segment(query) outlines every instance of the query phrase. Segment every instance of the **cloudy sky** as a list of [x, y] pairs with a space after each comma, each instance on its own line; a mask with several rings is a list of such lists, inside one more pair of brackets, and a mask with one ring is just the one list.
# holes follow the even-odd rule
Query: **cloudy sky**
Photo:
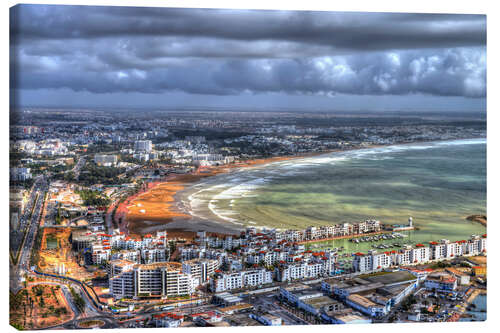
[[17, 105], [153, 107], [158, 108], [183, 107], [292, 108], [342, 110], [486, 110], [486, 17], [481, 15], [362, 13], [151, 8], [21, 5], [11, 8], [11, 89]]

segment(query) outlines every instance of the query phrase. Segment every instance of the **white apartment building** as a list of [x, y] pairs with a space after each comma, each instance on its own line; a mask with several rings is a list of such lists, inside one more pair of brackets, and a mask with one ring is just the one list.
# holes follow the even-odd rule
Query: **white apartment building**
[[304, 236], [302, 232], [298, 230], [286, 230], [284, 234], [284, 239], [286, 239], [288, 241], [295, 242], [302, 241], [304, 238]]
[[232, 236], [227, 236], [223, 239], [222, 244], [223, 248], [227, 250], [230, 250], [239, 246], [241, 246], [241, 240], [237, 238], [233, 238]]
[[356, 271], [363, 272], [370, 271], [387, 268], [391, 266], [392, 262], [390, 254], [386, 253], [377, 253], [377, 251], [372, 250], [367, 253], [369, 254], [359, 253], [355, 253], [353, 261], [353, 267]]
[[111, 260], [125, 260], [130, 261], [136, 263], [140, 263], [141, 261], [141, 251], [139, 250], [122, 250], [118, 252], [113, 254], [112, 253]]
[[92, 263], [96, 265], [100, 265], [110, 260], [111, 254], [111, 247], [108, 245], [100, 243], [93, 243], [91, 247]]
[[430, 248], [431, 260], [449, 259], [455, 256], [455, 251], [457, 243], [451, 243], [449, 240], [443, 239], [438, 242], [430, 242]]
[[257, 253], [252, 253], [247, 255], [246, 259], [245, 259], [247, 263], [252, 264], [260, 264], [261, 262], [268, 266], [273, 265], [276, 263], [287, 259], [287, 253], [279, 251], [267, 251], [266, 251], [265, 247], [264, 250], [262, 250]]
[[122, 264], [121, 268], [117, 268], [116, 263], [110, 263], [110, 272], [119, 273], [113, 276], [111, 274], [109, 280], [110, 291], [115, 299], [126, 298], [157, 297], [163, 298], [172, 296], [191, 295], [198, 284], [198, 279], [193, 278], [191, 274], [186, 274], [181, 271], [181, 264], [170, 262], [162, 262], [164, 263], [146, 264], [136, 264], [131, 267], [130, 264]]
[[400, 250], [396, 255], [396, 264], [399, 265], [408, 265], [412, 263], [412, 255], [411, 257], [412, 252], [412, 248], [409, 246], [408, 246], [405, 248]]
[[322, 233], [320, 228], [312, 226], [306, 228], [306, 239], [317, 239], [321, 237]]
[[203, 284], [208, 282], [210, 277], [214, 274], [217, 269], [219, 268], [220, 264], [218, 260], [210, 259], [191, 259], [193, 260], [186, 261], [182, 263], [182, 269], [184, 273], [191, 274], [195, 278], [199, 279], [199, 284]]
[[232, 273], [217, 274], [210, 282], [210, 287], [213, 292], [221, 292], [229, 290], [243, 288], [243, 276], [242, 272], [236, 272]]
[[264, 269], [259, 269], [261, 270], [255, 270], [245, 271], [243, 275], [243, 284], [245, 287], [250, 286], [258, 286], [270, 283], [272, 283], [272, 272]]
[[284, 264], [279, 267], [275, 268], [276, 274], [276, 279], [281, 282], [288, 281], [292, 281], [297, 279], [312, 278], [328, 275], [333, 269], [334, 265], [334, 261], [325, 260], [325, 263], [319, 262], [299, 262], [291, 264]]
[[430, 251], [429, 247], [426, 247], [422, 244], [417, 244], [416, 247], [411, 249], [410, 254], [410, 261], [411, 263], [415, 263], [428, 262], [430, 259]]
[[378, 253], [375, 251], [369, 251], [371, 252], [372, 260], [372, 268], [373, 270], [380, 269], [384, 269], [390, 267], [392, 263], [391, 260], [391, 256], [386, 253]]
[[128, 271], [132, 269], [136, 264], [137, 263], [129, 260], [120, 259], [118, 260], [113, 260], [108, 263], [107, 267], [107, 271], [108, 275], [110, 278], [118, 275], [126, 271]]
[[140, 152], [145, 152], [150, 153], [152, 150], [152, 141], [150, 140], [139, 140], [134, 142], [134, 150], [137, 152], [142, 151]]
[[249, 270], [232, 273], [220, 273], [216, 274], [214, 278], [211, 279], [210, 287], [212, 291], [216, 292], [220, 292], [252, 286], [258, 286], [270, 283], [272, 283], [272, 272], [268, 271], [263, 268], [259, 269]]
[[139, 252], [141, 252], [141, 258], [143, 263], [145, 264], [149, 264], [159, 262], [165, 262], [169, 260], [169, 250], [165, 248], [153, 248], [151, 249], [143, 249]]
[[467, 252], [472, 255], [476, 255], [487, 252], [486, 251], [486, 244], [487, 240], [486, 238], [486, 234], [481, 236], [476, 235], [472, 235], [468, 242], [467, 247]]
[[416, 244], [415, 247], [408, 246], [398, 251], [385, 252], [386, 258], [378, 254], [374, 255], [372, 250], [368, 255], [361, 253], [356, 253], [353, 262], [353, 266], [356, 271], [363, 272], [377, 269], [378, 268], [386, 268], [394, 264], [402, 266], [423, 263], [433, 260], [448, 260], [458, 256], [469, 255], [478, 255], [486, 253], [486, 243], [487, 241], [486, 234], [481, 236], [473, 235], [468, 241], [464, 240], [453, 242], [443, 239], [438, 242], [433, 241], [429, 242], [429, 247], [422, 244]]

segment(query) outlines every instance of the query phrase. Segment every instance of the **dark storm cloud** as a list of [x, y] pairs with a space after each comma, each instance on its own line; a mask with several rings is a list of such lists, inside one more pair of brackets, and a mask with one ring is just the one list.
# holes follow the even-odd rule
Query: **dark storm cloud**
[[375, 13], [346, 13], [324, 12], [227, 10], [114, 7], [70, 6], [46, 6], [42, 8], [31, 6], [23, 6], [13, 11], [12, 34], [34, 39], [60, 39], [147, 36], [173, 36], [218, 38], [247, 41], [264, 40], [274, 40], [323, 45], [352, 50], [369, 50], [419, 48], [448, 47], [472, 45], [484, 45], [486, 41], [486, 24], [485, 17], [481, 15], [467, 15]]
[[16, 6], [11, 12], [11, 63], [14, 73], [11, 84], [21, 89], [66, 88], [97, 93], [122, 92], [160, 93], [166, 91], [180, 91], [197, 94], [230, 95], [277, 92], [292, 94], [332, 95], [336, 94], [379, 95], [391, 94], [400, 95], [418, 93], [443, 96], [485, 97], [486, 90], [486, 18], [480, 15], [345, 13], [141, 8], [64, 6], [26, 6]]

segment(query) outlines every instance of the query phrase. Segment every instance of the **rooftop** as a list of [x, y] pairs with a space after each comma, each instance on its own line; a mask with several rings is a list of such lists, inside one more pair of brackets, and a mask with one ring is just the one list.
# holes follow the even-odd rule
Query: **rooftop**
[[321, 296], [319, 297], [312, 298], [302, 301], [305, 303], [317, 309], [319, 309], [327, 305], [337, 303], [339, 302], [327, 296]]
[[356, 314], [350, 314], [346, 315], [341, 315], [335, 316], [336, 319], [341, 321], [345, 323], [349, 323], [351, 322], [363, 320], [367, 320], [367, 318]]
[[297, 283], [295, 284], [287, 285], [287, 286], [282, 289], [284, 289], [290, 292], [294, 291], [298, 291], [303, 290], [310, 289], [310, 286], [301, 283]]
[[365, 280], [375, 283], [379, 282], [388, 285], [399, 283], [402, 283], [408, 281], [412, 281], [417, 279], [417, 277], [407, 271], [401, 270], [400, 271], [388, 272], [380, 272], [372, 274], [360, 276]]
[[382, 306], [377, 304], [365, 297], [357, 294], [353, 294], [353, 295], [348, 296], [348, 300], [349, 300], [362, 306], [366, 308], [371, 307], [380, 307]]
[[383, 285], [385, 284], [378, 282], [369, 284], [361, 285], [354, 285], [345, 289], [345, 291], [349, 294], [355, 294], [369, 291], [374, 290], [385, 286]]
[[247, 314], [232, 314], [234, 315], [226, 316], [225, 318], [236, 326], [263, 326], [259, 322], [254, 319], [250, 318]]
[[399, 294], [411, 284], [412, 283], [403, 283], [405, 284], [400, 284], [389, 286], [384, 287], [377, 290], [381, 295], [388, 296], [394, 296]]
[[311, 289], [307, 289], [305, 290], [301, 290], [292, 292], [292, 294], [298, 298], [317, 295], [320, 296], [322, 295], [322, 292], [315, 290]]
[[161, 268], [165, 267], [169, 270], [181, 270], [182, 266], [182, 264], [181, 263], [173, 262], [156, 262], [158, 263], [146, 264], [139, 264], [135, 265], [142, 270], [148, 270]]
[[235, 312], [247, 309], [252, 309], [253, 307], [254, 306], [247, 303], [240, 303], [242, 304], [233, 305], [218, 309], [218, 311], [224, 313], [224, 314], [232, 312]]

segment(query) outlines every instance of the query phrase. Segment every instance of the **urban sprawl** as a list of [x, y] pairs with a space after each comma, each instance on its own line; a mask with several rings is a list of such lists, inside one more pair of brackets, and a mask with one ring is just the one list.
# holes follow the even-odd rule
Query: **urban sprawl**
[[221, 112], [200, 110], [125, 112], [102, 110], [64, 110], [28, 108], [15, 111], [10, 130], [10, 297], [11, 325], [21, 329], [54, 328], [82, 328], [289, 325], [438, 321], [455, 321], [464, 316], [475, 296], [486, 292], [486, 235], [474, 235], [462, 240], [439, 239], [423, 244], [399, 244], [397, 250], [384, 251], [383, 246], [368, 251], [351, 253], [343, 248], [314, 248], [318, 243], [345, 238], [357, 243], [373, 239], [398, 239], [414, 228], [412, 218], [406, 224], [390, 225], [371, 218], [365, 221], [312, 226], [300, 230], [251, 227], [217, 231], [217, 221], [212, 221], [212, 230], [162, 228], [146, 233], [131, 232], [126, 210], [134, 199], [159, 183], [167, 183], [179, 175], [203, 176], [222, 167], [243, 165], [257, 159], [298, 156], [393, 144], [485, 137], [485, 121], [466, 114], [417, 116], [386, 113], [382, 118], [369, 113], [273, 112], [225, 111]]

